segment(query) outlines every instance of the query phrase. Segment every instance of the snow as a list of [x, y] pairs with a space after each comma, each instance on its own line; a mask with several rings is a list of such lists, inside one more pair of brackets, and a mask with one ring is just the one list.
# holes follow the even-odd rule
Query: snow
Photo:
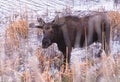
[[112, 44], [111, 52], [112, 54], [116, 54], [120, 53], [120, 41], [113, 41]]
[[[73, 14], [78, 13], [82, 11], [95, 11], [95, 10], [104, 11], [102, 10], [108, 11], [115, 10], [114, 3], [113, 5], [113, 0], [93, 0], [85, 2], [85, 0], [4, 0], [0, 0], [0, 26], [2, 29], [0, 31], [1, 34], [5, 29], [9, 23], [10, 17], [15, 14], [18, 14], [19, 15], [24, 13], [27, 7], [28, 17], [29, 15], [29, 20], [35, 19], [35, 21], [38, 16], [39, 16], [43, 18], [46, 21], [54, 19], [54, 18], [56, 14], [55, 12], [63, 12], [64, 9], [69, 8], [71, 9], [69, 10], [71, 10]], [[114, 49], [113, 52], [116, 52], [116, 48], [112, 48]], [[117, 44], [115, 43], [117, 42], [113, 43], [113, 44]], [[120, 9], [119, 6], [118, 9]], [[87, 15], [88, 12], [86, 12]], [[20, 17], [21, 16], [17, 17], [20, 18]], [[74, 3], [72, 2], [74, 1]]]
[[[4, 0], [0, 0], [0, 29], [1, 27], [0, 34], [0, 39], [1, 43], [0, 44], [2, 48], [1, 54], [3, 54], [0, 56], [3, 56], [4, 52], [4, 32], [10, 21], [9, 21], [12, 16], [16, 14], [18, 15], [18, 18], [14, 20], [16, 20], [20, 19], [20, 15], [23, 15], [26, 11], [27, 9], [28, 14], [29, 22], [34, 21], [36, 22], [36, 18], [39, 17], [43, 18], [47, 22], [52, 20], [55, 18], [56, 14], [58, 14], [62, 13], [63, 14], [61, 15], [66, 14], [65, 10], [67, 7], [71, 11], [73, 15], [79, 15], [80, 13], [84, 13], [80, 15], [85, 15], [89, 14], [90, 11], [109, 11], [120, 10], [120, 6], [117, 8], [114, 7], [113, 0], [93, 0], [86, 2], [85, 1], [87, 0]], [[71, 56], [71, 64], [73, 64], [76, 66], [77, 72], [78, 74], [78, 67], [79, 63], [83, 63], [85, 61], [86, 55], [87, 54], [87, 56], [90, 59], [95, 59], [101, 48], [101, 44], [99, 43], [94, 43], [88, 47], [88, 54], [87, 52], [86, 54], [86, 49], [84, 48], [77, 48], [73, 49]], [[30, 48], [25, 51], [27, 52], [31, 52], [26, 54], [28, 54], [30, 58], [30, 60], [34, 60], [37, 57], [33, 57], [34, 59], [32, 59], [31, 55], [35, 54], [37, 49], [38, 49], [41, 44], [43, 36], [42, 37], [42, 33], [39, 37], [36, 32], [38, 29], [33, 28], [35, 29], [30, 29], [29, 34], [29, 38], [28, 38], [30, 46]], [[51, 57], [52, 60], [55, 56], [55, 54], [56, 52], [60, 56], [62, 55], [60, 51], [56, 48], [57, 46], [58, 45], [54, 44], [53, 43], [52, 48], [48, 48], [48, 50], [42, 50], [44, 51], [42, 52], [50, 55], [45, 55], [45, 57]], [[111, 52], [113, 55], [119, 53], [120, 53], [120, 42], [119, 40], [117, 41], [112, 41], [112, 47], [111, 45], [112, 52]], [[60, 61], [64, 59], [60, 59], [58, 62], [54, 61], [51, 65], [50, 73], [51, 75], [57, 72], [59, 71], [55, 68], [53, 68], [55, 64], [61, 63]], [[23, 71], [27, 68], [23, 66], [21, 66], [21, 70], [19, 71]], [[98, 67], [96, 64], [96, 68], [99, 67], [100, 67], [98, 63]], [[54, 51], [55, 53], [54, 53], [49, 51]], [[28, 61], [32, 63], [34, 61]], [[24, 45], [24, 44], [22, 45], [26, 48]], [[73, 3], [72, 1], [73, 1], [75, 2]], [[24, 42], [25, 41], [21, 42], [24, 43]], [[1, 58], [5, 59], [4, 58], [4, 57]], [[39, 62], [37, 61], [36, 61], [37, 63]], [[45, 63], [46, 65], [46, 62]]]
[[[73, 15], [78, 13], [78, 14], [83, 11], [85, 13], [82, 15], [90, 13], [88, 12], [91, 11], [104, 11], [102, 10], [107, 11], [115, 10], [116, 8], [114, 6], [113, 0], [93, 0], [89, 1], [81, 0], [0, 0], [0, 26], [2, 29], [0, 31], [1, 35], [2, 34], [9, 23], [10, 17], [15, 14], [19, 14], [18, 19], [20, 18], [20, 14], [23, 14], [26, 10], [26, 8], [28, 13], [29, 19], [30, 20], [31, 20], [35, 19], [35, 21], [38, 16], [42, 17], [45, 21], [48, 21], [54, 19], [54, 18], [56, 14], [55, 12], [59, 12], [66, 13], [62, 11], [66, 9], [66, 8], [70, 8], [70, 12], [71, 10]], [[112, 53], [117, 53], [119, 51], [120, 47], [118, 42], [116, 41], [111, 44], [113, 44], [112, 49], [113, 50]], [[35, 41], [32, 40], [36, 39], [34, 40], [37, 40], [35, 35], [35, 38], [30, 39], [30, 41], [33, 41], [33, 42], [30, 43], [33, 43], [33, 45]], [[36, 43], [35, 44], [40, 44], [41, 40], [40, 38], [40, 42]], [[85, 51], [80, 49], [81, 53], [83, 51]], [[120, 9], [120, 7], [117, 8]], [[33, 36], [35, 34], [34, 32]], [[76, 51], [75, 53], [77, 53]], [[80, 53], [79, 51], [78, 53]]]
[[99, 10], [104, 8], [104, 10], [114, 10], [113, 4], [113, 0], [105, 1], [107, 0], [92, 1], [93, 0], [86, 2], [83, 0], [73, 0], [74, 2], [73, 4], [72, 0], [54, 0], [56, 1], [52, 0], [0, 0], [0, 15], [1, 17], [5, 17], [7, 15], [11, 15], [12, 12], [17, 13], [23, 13], [20, 11], [23, 11], [24, 12], [27, 7], [27, 11], [29, 12], [33, 11], [31, 12], [35, 12], [40, 15], [44, 15], [45, 13], [46, 12], [51, 13], [55, 13], [56, 11], [60, 12], [58, 11], [63, 11], [63, 9], [67, 8], [65, 7], [69, 7], [73, 10], [71, 11], [88, 10]]
[[[42, 18], [46, 21], [50, 21], [54, 19], [56, 15], [57, 14], [61, 14], [59, 13], [60, 11], [63, 15], [65, 13], [65, 9], [69, 7], [73, 14], [74, 13], [78, 12], [79, 13], [78, 11], [93, 11], [97, 10], [101, 11], [105, 10], [106, 11], [116, 10], [116, 8], [112, 5], [114, 5], [113, 0], [92, 0], [88, 1], [84, 0], [0, 0], [0, 26], [2, 29], [6, 27], [9, 23], [10, 18], [15, 14], [19, 15], [18, 16], [17, 20], [18, 19], [20, 19], [20, 15], [23, 15], [26, 11], [27, 9], [29, 21], [33, 20], [37, 20], [36, 19], [38, 16]], [[120, 7], [117, 8], [120, 9]]]

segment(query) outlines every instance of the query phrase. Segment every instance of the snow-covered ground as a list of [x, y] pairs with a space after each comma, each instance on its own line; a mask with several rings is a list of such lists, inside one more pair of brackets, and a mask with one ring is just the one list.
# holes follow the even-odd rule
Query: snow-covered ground
[[[28, 18], [29, 22], [37, 21], [36, 20], [36, 18], [39, 17], [43, 18], [46, 21], [51, 21], [57, 15], [55, 14], [63, 15], [69, 13], [67, 14], [78, 15], [81, 13], [83, 14], [80, 15], [85, 15], [90, 13], [87, 11], [109, 11], [113, 10], [112, 11], [116, 10], [120, 11], [120, 6], [117, 7], [119, 8], [114, 7], [114, 5], [113, 0], [77, 0], [0, 0], [0, 29], [1, 27], [0, 34], [0, 39], [1, 43], [0, 44], [2, 49], [1, 50], [0, 54], [2, 54], [3, 58], [5, 57], [3, 55], [5, 54], [4, 51], [4, 32], [7, 26], [9, 25], [10, 21], [15, 20], [13, 21], [20, 19], [21, 17], [22, 14], [23, 16], [26, 12], [28, 14]], [[42, 36], [43, 38], [42, 34], [39, 36], [38, 37], [36, 31], [39, 30], [34, 28], [29, 30], [29, 36], [28, 38], [30, 46], [28, 49], [23, 49], [26, 50], [26, 53], [30, 52], [27, 56], [31, 57], [30, 61], [33, 62], [31, 55], [35, 54], [37, 49], [37, 47], [38, 49], [40, 44], [41, 46]], [[75, 61], [75, 65], [77, 65], [76, 62], [81, 62], [85, 60], [86, 55], [86, 53], [85, 49], [81, 48], [83, 49], [79, 48], [81, 49], [75, 49], [72, 51], [71, 62], [72, 63], [74, 63]], [[94, 59], [95, 55], [97, 55], [101, 47], [101, 44], [99, 43], [93, 43], [88, 50], [90, 52], [92, 52], [92, 54], [90, 53], [87, 54], [88, 56], [89, 57]], [[112, 46], [111, 45], [112, 53], [113, 54], [120, 53], [120, 40], [116, 41], [111, 42]], [[23, 48], [27, 48], [26, 47], [24, 43], [24, 39], [23, 42], [21, 42], [23, 46]], [[55, 51], [55, 52], [59, 52], [57, 48]], [[25, 67], [22, 67], [21, 69], [22, 71], [22, 68], [25, 69]], [[47, 52], [47, 50], [44, 50], [44, 52]], [[14, 16], [17, 15], [17, 18]], [[51, 69], [53, 70], [52, 67]], [[84, 13], [82, 13], [83, 11]], [[52, 52], [51, 54], [53, 54]], [[56, 48], [56, 45], [55, 46]]]
[[0, 21], [4, 22], [6, 23], [10, 16], [12, 16], [14, 14], [18, 14], [18, 15], [22, 14], [26, 12], [28, 12], [28, 14], [29, 18], [31, 14], [35, 16], [35, 15], [37, 16], [39, 15], [43, 17], [44, 19], [47, 15], [47, 20], [48, 18], [53, 19], [56, 13], [54, 12], [63, 12], [64, 9], [69, 8], [73, 11], [71, 12], [80, 11], [97, 10], [114, 10], [116, 9], [112, 6], [114, 5], [113, 0], [87, 0], [89, 1], [83, 0], [0, 0]]
[[[11, 20], [15, 20], [19, 19], [21, 15], [25, 14], [27, 11], [29, 23], [32, 19], [33, 20], [35, 21], [37, 17], [41, 17], [42, 18], [46, 21], [50, 21], [50, 20], [54, 19], [55, 15], [60, 13], [65, 14], [69, 13], [73, 15], [78, 15], [83, 12], [84, 12], [83, 15], [89, 14], [88, 10], [89, 11], [109, 11], [120, 10], [120, 6], [119, 5], [117, 9], [114, 5], [114, 4], [113, 0], [87, 0], [89, 1], [83, 0], [0, 0], [0, 26], [1, 30], [0, 31], [1, 37], [3, 37], [3, 33], [5, 29], [5, 27], [7, 27], [10, 21]], [[111, 47], [113, 55], [115, 53], [118, 53], [120, 48], [120, 44], [119, 41], [115, 41], [113, 42], [112, 43], [112, 47]], [[31, 41], [31, 46], [34, 46], [40, 44], [37, 41], [35, 45], [32, 38]], [[14, 15], [17, 15], [17, 18], [14, 17]], [[35, 38], [36, 40], [38, 39], [36, 38]], [[66, 10], [67, 9], [69, 10]], [[41, 39], [40, 40], [41, 42]]]

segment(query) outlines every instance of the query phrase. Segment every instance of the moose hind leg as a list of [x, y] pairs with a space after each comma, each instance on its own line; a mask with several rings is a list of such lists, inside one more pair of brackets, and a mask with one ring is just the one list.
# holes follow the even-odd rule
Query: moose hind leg
[[75, 40], [74, 48], [75, 46], [75, 48], [79, 48], [80, 46], [81, 34], [81, 32], [77, 32]]
[[[87, 41], [87, 45], [88, 47], [91, 43], [92, 45], [93, 40], [93, 36], [94, 28], [94, 24], [89, 22], [89, 27], [87, 28], [88, 30], [88, 34], [89, 35], [85, 36], [85, 47], [86, 45], [86, 39]], [[86, 34], [85, 33], [85, 35], [86, 35]]]
[[110, 25], [108, 24], [106, 25], [105, 34], [105, 50], [106, 54], [109, 54], [110, 50]]
[[95, 29], [97, 36], [98, 42], [102, 42], [102, 32], [101, 25], [97, 23], [96, 22]]

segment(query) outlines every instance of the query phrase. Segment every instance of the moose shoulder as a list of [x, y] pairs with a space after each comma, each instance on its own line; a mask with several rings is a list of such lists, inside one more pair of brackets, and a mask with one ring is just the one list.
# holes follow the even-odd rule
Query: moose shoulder
[[[57, 17], [51, 22], [47, 23], [46, 23], [40, 18], [38, 18], [39, 26], [35, 26], [32, 24], [29, 25], [32, 27], [42, 28], [43, 30], [44, 37], [42, 41], [42, 47], [45, 48], [49, 47], [52, 43], [57, 43], [59, 50], [62, 51], [65, 56], [66, 59], [66, 47], [68, 47], [68, 63], [70, 60], [70, 54], [73, 46], [74, 47], [84, 47], [85, 45], [85, 40], [87, 40], [87, 45], [89, 45], [96, 41], [98, 41], [102, 43], [102, 31], [104, 31], [105, 32], [105, 36], [107, 41], [106, 41], [108, 46], [109, 46], [110, 30], [109, 23], [109, 19], [108, 21], [107, 14], [106, 16], [104, 12], [103, 14], [98, 14], [91, 16], [87, 16], [79, 18], [80, 17], [75, 16], [71, 16], [59, 17], [61, 18]], [[102, 25], [104, 29], [102, 30]], [[84, 38], [86, 37], [87, 39]]]

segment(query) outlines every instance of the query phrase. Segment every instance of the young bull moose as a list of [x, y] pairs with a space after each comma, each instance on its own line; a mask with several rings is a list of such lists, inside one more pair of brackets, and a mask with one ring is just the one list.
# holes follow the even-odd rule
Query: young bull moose
[[[73, 46], [74, 48], [77, 47], [84, 47], [85, 45], [85, 41], [86, 40], [87, 40], [87, 46], [91, 44], [96, 41], [98, 41], [102, 43], [102, 31], [106, 32], [105, 33], [105, 38], [107, 39], [105, 39], [107, 43], [107, 46], [109, 46], [110, 32], [109, 21], [107, 16], [104, 12], [103, 14], [98, 14], [91, 16], [87, 16], [79, 18], [80, 17], [74, 16], [67, 16], [59, 18], [60, 17], [56, 17], [52, 22], [46, 23], [40, 18], [38, 18], [39, 26], [34, 26], [31, 22], [30, 27], [33, 27], [42, 28], [43, 30], [44, 37], [42, 41], [42, 46], [43, 48], [47, 48], [53, 43], [57, 43], [59, 50], [62, 51], [65, 56], [66, 59], [66, 47], [68, 47], [68, 62], [70, 62], [70, 54]], [[108, 53], [108, 47], [106, 51], [106, 53]], [[85, 39], [85, 35], [86, 37], [87, 38]]]

